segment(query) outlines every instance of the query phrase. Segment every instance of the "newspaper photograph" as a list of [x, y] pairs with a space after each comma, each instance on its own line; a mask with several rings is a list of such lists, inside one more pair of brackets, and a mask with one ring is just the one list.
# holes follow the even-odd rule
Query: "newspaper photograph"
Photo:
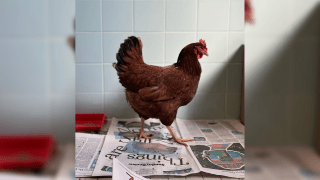
[[206, 172], [212, 174], [220, 175], [237, 178], [244, 178], [245, 173], [244, 150], [243, 146], [239, 143], [230, 143], [228, 144], [221, 144], [199, 145], [190, 145], [188, 148], [192, 155], [196, 160], [196, 162], [199, 167], [201, 171]]
[[90, 134], [84, 133], [77, 133], [75, 134], [76, 142], [76, 146], [75, 151], [76, 149], [76, 155], [75, 159], [76, 159], [75, 167], [75, 171], [76, 177], [85, 177], [92, 176], [93, 171], [99, 155], [101, 149], [104, 141], [105, 135]]
[[244, 148], [243, 141], [244, 143], [244, 128], [241, 128], [241, 125], [237, 125], [238, 121], [214, 120], [197, 120], [191, 121], [187, 120], [177, 119], [177, 125], [180, 131], [183, 138], [194, 139], [194, 141], [188, 142], [188, 149], [195, 160], [200, 170], [211, 174], [221, 175], [231, 177], [240, 178], [244, 178], [245, 170], [244, 172], [245, 167]]
[[169, 175], [184, 176], [186, 175], [200, 172], [199, 169], [185, 146], [179, 144], [170, 139], [171, 135], [166, 127], [159, 122], [159, 120], [151, 119], [145, 122], [144, 129], [146, 134], [153, 134], [153, 139], [138, 139], [138, 134], [140, 130], [140, 119], [121, 119], [121, 120], [114, 118], [111, 124], [95, 168], [92, 176], [111, 176], [113, 171], [113, 159], [116, 158], [132, 171], [142, 176], [163, 175]]

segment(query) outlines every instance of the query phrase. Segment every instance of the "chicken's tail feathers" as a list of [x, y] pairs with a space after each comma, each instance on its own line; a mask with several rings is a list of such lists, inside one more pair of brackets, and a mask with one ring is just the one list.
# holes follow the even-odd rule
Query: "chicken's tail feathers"
[[117, 63], [112, 63], [112, 66], [119, 72], [123, 72], [117, 65]]
[[117, 63], [114, 63], [113, 66], [119, 73], [124, 72], [125, 72], [123, 68], [129, 63], [129, 64], [134, 61], [134, 62], [139, 63], [143, 63], [142, 54], [142, 44], [140, 39], [134, 36], [131, 36], [124, 40], [124, 43], [121, 43], [120, 47], [117, 54], [116, 55]]

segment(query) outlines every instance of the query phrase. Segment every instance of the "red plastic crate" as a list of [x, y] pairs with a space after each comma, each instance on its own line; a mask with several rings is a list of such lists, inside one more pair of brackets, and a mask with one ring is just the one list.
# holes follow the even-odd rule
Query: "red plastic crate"
[[0, 169], [30, 169], [41, 168], [49, 159], [52, 153], [53, 149], [55, 145], [54, 138], [50, 135], [23, 134], [17, 134], [13, 135], [0, 135]]
[[76, 114], [76, 123], [75, 121], [76, 127], [76, 131], [99, 131], [101, 128], [104, 122], [106, 117], [105, 114]]

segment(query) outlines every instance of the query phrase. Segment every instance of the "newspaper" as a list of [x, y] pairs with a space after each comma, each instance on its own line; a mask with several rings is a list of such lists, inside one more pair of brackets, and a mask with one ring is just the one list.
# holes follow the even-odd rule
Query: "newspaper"
[[[140, 130], [140, 119], [120, 119], [113, 118], [107, 135], [95, 168], [92, 175], [95, 176], [111, 176], [113, 169], [113, 159], [116, 158], [132, 171], [142, 176], [163, 175], [167, 175], [186, 176], [186, 175], [200, 172], [199, 169], [185, 146], [179, 144], [171, 139], [171, 135], [166, 127], [159, 122], [161, 121], [154, 119], [150, 119], [145, 122], [144, 129], [146, 134], [153, 133], [153, 139], [138, 139], [138, 134]], [[177, 132], [176, 128], [173, 126], [174, 130]]]
[[[194, 141], [187, 142], [188, 148], [175, 142], [167, 128], [157, 119], [148, 119], [144, 125], [144, 131], [147, 135], [152, 134], [153, 139], [138, 139], [138, 135], [140, 131], [141, 121], [139, 118], [129, 119], [121, 119], [113, 118], [103, 142], [96, 140], [95, 151], [90, 151], [92, 156], [96, 158], [90, 157], [86, 161], [86, 166], [77, 166], [77, 177], [83, 176], [112, 176], [114, 168], [113, 161], [115, 159], [119, 160], [126, 167], [133, 172], [142, 176], [167, 175], [184, 176], [202, 171], [213, 174], [239, 178], [244, 178], [244, 128], [238, 121], [232, 120], [186, 120], [178, 119], [171, 125], [179, 138], [181, 136], [186, 139], [194, 139]], [[98, 149], [102, 146], [100, 155]], [[80, 150], [75, 153], [78, 155]]]
[[196, 163], [201, 171], [213, 174], [226, 176], [231, 177], [240, 178], [244, 178], [244, 170], [245, 166], [244, 159], [244, 129], [233, 120], [192, 120], [194, 121], [187, 120], [177, 119], [177, 126], [179, 127], [182, 137], [186, 139], [194, 139], [194, 141], [188, 142], [188, 149], [192, 156], [196, 161]]
[[115, 180], [147, 180], [147, 179], [133, 172], [126, 167], [116, 158], [114, 158], [113, 161], [113, 174], [112, 179]]
[[76, 149], [75, 147], [76, 153], [75, 151], [76, 156], [75, 171], [76, 177], [84, 177], [91, 176], [93, 171], [95, 167], [96, 162], [104, 141], [105, 135], [90, 134], [84, 133], [76, 133]]

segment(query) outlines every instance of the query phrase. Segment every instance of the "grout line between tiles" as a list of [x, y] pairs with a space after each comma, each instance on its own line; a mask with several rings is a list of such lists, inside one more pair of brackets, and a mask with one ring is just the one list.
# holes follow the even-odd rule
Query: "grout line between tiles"
[[77, 92], [74, 94], [78, 95], [76, 94], [83, 95], [89, 94], [87, 95], [94, 94], [103, 94], [103, 92]]
[[125, 92], [123, 91], [109, 91], [105, 92], [102, 93], [106, 94], [125, 94]]
[[[101, 54], [102, 64], [101, 62], [102, 66], [102, 92], [103, 92], [105, 91], [104, 86], [104, 60], [103, 45], [104, 45], [103, 40], [103, 32], [102, 34], [103, 30], [103, 7], [102, 9], [103, 4], [102, 0], [100, 0], [100, 7], [101, 5], [100, 9], [101, 13], [100, 11], [101, 21], [101, 33], [100, 31], [101, 35]], [[104, 98], [105, 100], [104, 93], [102, 95], [103, 100], [102, 98], [103, 102], [102, 105], [103, 111], [103, 113], [105, 109], [105, 105]]]
[[[105, 63], [97, 63], [83, 62], [76, 62], [76, 65], [100, 65]], [[110, 62], [110, 64], [111, 64], [111, 63]]]

